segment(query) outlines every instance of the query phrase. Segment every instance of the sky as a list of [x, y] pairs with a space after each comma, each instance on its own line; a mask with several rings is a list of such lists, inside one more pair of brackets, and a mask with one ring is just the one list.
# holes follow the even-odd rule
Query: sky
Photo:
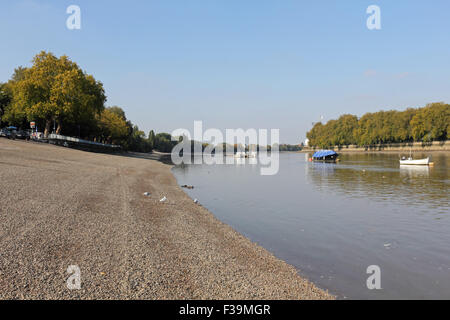
[[[367, 112], [425, 106], [429, 102], [441, 101], [450, 102], [450, 2], [446, 0], [421, 1], [413, 0], [380, 1], [350, 0], [281, 1], [257, 0], [131, 0], [127, 1], [97, 0], [0, 0], [0, 83], [8, 80], [17, 66], [30, 66], [33, 56], [43, 50], [52, 52], [58, 56], [66, 54], [84, 70], [103, 83], [108, 97], [107, 106], [118, 105], [124, 109], [129, 119], [144, 131], [169, 132], [184, 127], [192, 132], [195, 119], [203, 121], [203, 128], [234, 129], [279, 129], [281, 143], [302, 143], [313, 122], [329, 120], [348, 113], [360, 116]], [[81, 30], [68, 30], [66, 8], [77, 4], [81, 10]], [[366, 23], [370, 15], [365, 12], [369, 5], [378, 5], [381, 11], [381, 30], [368, 30]]]

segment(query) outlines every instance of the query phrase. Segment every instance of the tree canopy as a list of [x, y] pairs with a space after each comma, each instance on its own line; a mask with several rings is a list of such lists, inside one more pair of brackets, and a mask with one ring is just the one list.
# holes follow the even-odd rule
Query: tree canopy
[[353, 115], [342, 115], [338, 120], [331, 120], [324, 124], [320, 122], [316, 123], [311, 130], [306, 134], [310, 145], [324, 148], [333, 146], [352, 145], [366, 146], [375, 144], [418, 141], [430, 142], [429, 141], [450, 139], [450, 105], [440, 102], [428, 104], [426, 107], [416, 109], [410, 108], [404, 111], [381, 111], [373, 113], [366, 113], [359, 119]]
[[8, 89], [7, 84], [3, 83], [0, 83], [0, 123], [5, 112], [6, 108], [10, 103], [12, 98], [9, 90]]
[[157, 134], [152, 130], [147, 138], [143, 132], [127, 118], [124, 110], [118, 106], [105, 107], [106, 97], [102, 83], [96, 80], [93, 76], [88, 74], [66, 56], [57, 57], [51, 53], [43, 51], [33, 58], [31, 67], [17, 67], [8, 83], [0, 83], [0, 119], [3, 123], [16, 126], [20, 128], [27, 128], [30, 121], [35, 121], [39, 129], [45, 129], [43, 134], [48, 135], [51, 130], [52, 124], [57, 126], [55, 133], [78, 137], [99, 142], [122, 145], [123, 149], [141, 152], [149, 152], [154, 148], [161, 151], [170, 152], [174, 144], [171, 140], [170, 134], [164, 133]]
[[81, 125], [89, 122], [103, 111], [106, 98], [102, 83], [95, 80], [93, 76], [87, 74], [66, 56], [58, 58], [51, 53], [42, 52], [34, 57], [32, 68], [17, 68], [9, 84], [12, 91], [12, 101], [6, 113], [7, 120], [11, 122], [23, 122], [24, 117], [29, 121], [45, 121], [45, 136], [49, 133], [52, 121], [57, 123], [56, 133], [61, 133], [63, 122], [74, 123]]

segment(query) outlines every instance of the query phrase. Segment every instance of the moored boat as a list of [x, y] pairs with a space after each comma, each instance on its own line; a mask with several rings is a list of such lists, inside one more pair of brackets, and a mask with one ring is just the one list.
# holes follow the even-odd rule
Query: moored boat
[[430, 157], [429, 157], [422, 159], [413, 159], [412, 154], [412, 149], [410, 149], [410, 154], [408, 158], [407, 158], [403, 156], [400, 160], [400, 165], [429, 165], [430, 163]]
[[332, 150], [319, 150], [312, 155], [311, 161], [321, 161], [334, 162], [336, 161], [339, 154]]
[[403, 157], [404, 158], [400, 159], [400, 165], [429, 165], [430, 163], [430, 159], [429, 157], [422, 159], [414, 159], [411, 157], [407, 158]]

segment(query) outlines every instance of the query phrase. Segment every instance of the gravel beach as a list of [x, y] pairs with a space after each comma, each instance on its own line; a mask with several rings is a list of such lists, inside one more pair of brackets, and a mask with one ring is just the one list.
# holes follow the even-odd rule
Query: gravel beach
[[[170, 166], [157, 161], [119, 155], [98, 154], [49, 145], [22, 141], [12, 141], [1, 138], [0, 143], [0, 299], [334, 299], [331, 295], [299, 276], [293, 267], [276, 258], [265, 249], [255, 244], [215, 218], [209, 211], [193, 202], [178, 185], [170, 170]], [[67, 267], [76, 264], [81, 270], [81, 289], [69, 290], [65, 282], [69, 276]], [[166, 202], [158, 201], [165, 196]], [[151, 196], [143, 196], [148, 191]]]

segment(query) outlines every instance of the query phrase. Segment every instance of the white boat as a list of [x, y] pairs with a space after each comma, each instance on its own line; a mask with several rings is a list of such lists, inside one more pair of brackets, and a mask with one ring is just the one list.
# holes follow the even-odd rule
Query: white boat
[[256, 152], [252, 151], [247, 153], [246, 152], [246, 157], [249, 158], [256, 158], [257, 154]]
[[414, 159], [411, 157], [407, 158], [402, 158], [400, 161], [400, 165], [429, 165], [430, 161], [430, 158], [428, 157], [424, 159]]
[[257, 154], [256, 152], [235, 152], [237, 153], [233, 156], [236, 158], [256, 158]]

